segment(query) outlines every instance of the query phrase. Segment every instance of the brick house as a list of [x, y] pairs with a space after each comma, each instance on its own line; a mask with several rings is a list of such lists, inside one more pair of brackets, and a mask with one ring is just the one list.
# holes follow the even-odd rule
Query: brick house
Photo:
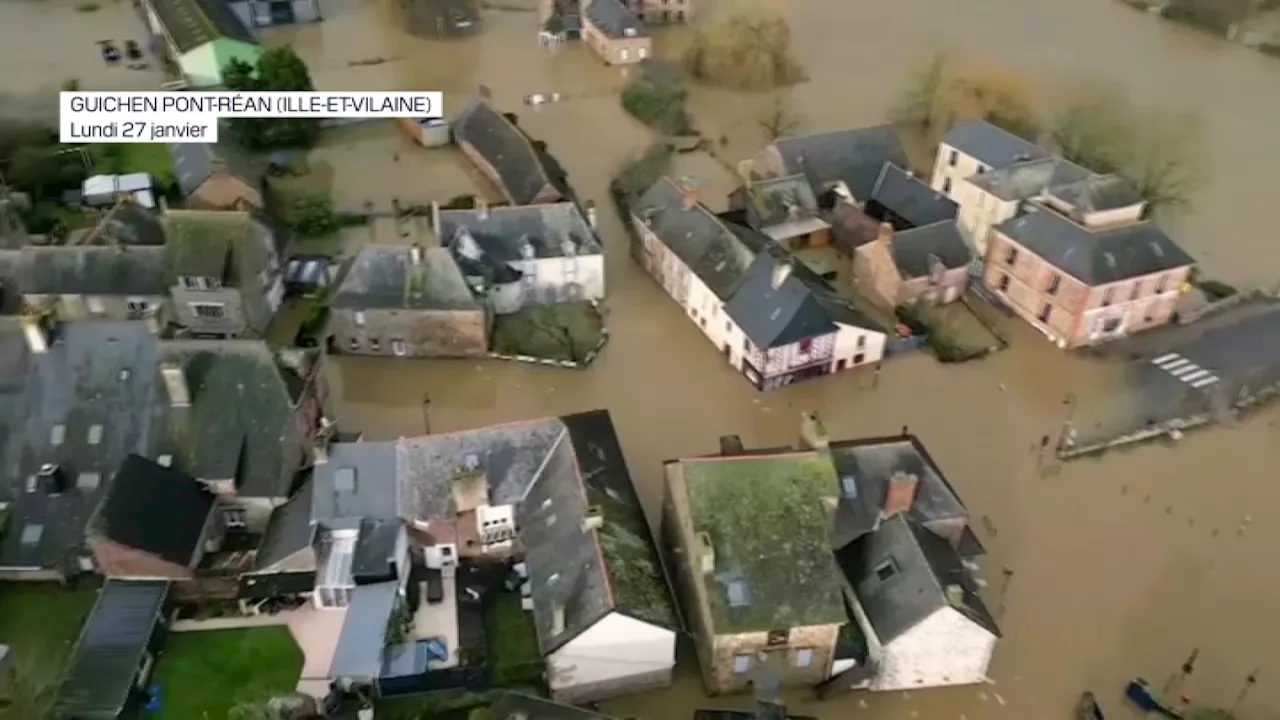
[[1115, 208], [1106, 195], [1089, 190], [1089, 184], [1112, 183], [1114, 179], [1100, 178], [1053, 192], [1048, 199], [1025, 214], [996, 226], [990, 234], [982, 283], [1026, 321], [1064, 349], [1100, 343], [1172, 321], [1182, 288], [1189, 278], [1196, 262], [1155, 224], [1140, 220], [1145, 204], [1140, 201]]
[[283, 300], [284, 290], [281, 256], [285, 239], [285, 232], [274, 227], [265, 217], [240, 211], [174, 210], [165, 214], [167, 266], [176, 323], [192, 333], [230, 338], [261, 337]]
[[862, 206], [870, 197], [886, 162], [902, 168], [907, 166], [907, 159], [901, 142], [892, 124], [779, 139], [765, 148], [747, 163], [746, 174], [756, 179], [775, 178], [802, 174], [807, 180], [821, 208], [828, 209], [841, 200]]
[[510, 204], [523, 205], [557, 202], [563, 198], [563, 192], [554, 185], [530, 139], [484, 97], [480, 96], [473, 99], [459, 114], [452, 127], [454, 141], [469, 161], [499, 189]]
[[263, 210], [264, 202], [260, 181], [254, 178], [247, 172], [238, 172], [242, 163], [230, 163], [225, 155], [228, 149], [211, 144], [193, 143], [177, 143], [167, 145], [177, 176], [178, 185], [185, 199], [185, 208], [201, 210]]
[[458, 265], [447, 249], [438, 247], [368, 245], [360, 250], [330, 300], [329, 332], [335, 353], [414, 357], [485, 357], [488, 351], [488, 311], [473, 295]]
[[890, 308], [913, 304], [922, 301], [929, 305], [948, 303], [960, 297], [968, 287], [972, 254], [962, 238], [954, 221], [943, 221], [896, 233], [890, 223], [882, 223], [876, 240], [856, 247], [853, 260], [853, 275], [860, 288], [871, 295], [882, 306]]
[[223, 527], [220, 515], [215, 512], [215, 496], [190, 476], [137, 455], [130, 455], [122, 463], [87, 527], [86, 542], [99, 572], [109, 578], [138, 580], [151, 579], [183, 580], [192, 578], [207, 548], [220, 542]]
[[584, 10], [582, 14], [582, 39], [609, 65], [621, 65], [638, 63], [652, 56], [652, 40], [646, 27], [622, 0], [584, 0]]

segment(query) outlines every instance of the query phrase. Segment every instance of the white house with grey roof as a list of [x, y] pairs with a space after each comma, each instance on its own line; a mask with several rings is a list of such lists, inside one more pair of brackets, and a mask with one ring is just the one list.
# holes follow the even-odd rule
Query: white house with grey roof
[[699, 202], [693, 189], [664, 176], [633, 205], [631, 221], [643, 244], [642, 264], [734, 368], [758, 389], [768, 389], [880, 362], [887, 336], [881, 328], [840, 298], [824, 280], [790, 257], [786, 250], [765, 234], [724, 221]]
[[[422, 604], [414, 620], [414, 638], [438, 640], [444, 652], [426, 669], [455, 667], [460, 661], [456, 602], [473, 590], [478, 598], [488, 587], [472, 588], [468, 565], [505, 559], [521, 563], [529, 612], [554, 698], [568, 702], [586, 702], [666, 686], [672, 677], [679, 617], [671, 601], [666, 574], [630, 480], [608, 412], [594, 412], [387, 442], [334, 443], [318, 454], [310, 483], [280, 514], [278, 530], [269, 529], [259, 556], [274, 565], [260, 565], [255, 582], [267, 583], [272, 570], [287, 571], [280, 563], [298, 563], [291, 572], [312, 573], [317, 604], [344, 609], [349, 620], [358, 609], [367, 627], [376, 627], [357, 606], [362, 593], [373, 610], [390, 607], [377, 582], [363, 585], [330, 568], [336, 541], [357, 545], [369, 521], [408, 528], [414, 554], [421, 552], [424, 575], [443, 585], [441, 595]], [[347, 665], [373, 656], [356, 654], [344, 658], [340, 639], [331, 673], [351, 677], [359, 675]], [[359, 535], [342, 541], [342, 528], [361, 522]]]
[[605, 269], [603, 249], [591, 225], [574, 202], [560, 202], [549, 204], [493, 208], [483, 205], [473, 210], [440, 210], [433, 205], [435, 234], [449, 250], [475, 292], [488, 298], [490, 307], [497, 314], [511, 313], [529, 305], [548, 305], [567, 302], [604, 300], [605, 294]]

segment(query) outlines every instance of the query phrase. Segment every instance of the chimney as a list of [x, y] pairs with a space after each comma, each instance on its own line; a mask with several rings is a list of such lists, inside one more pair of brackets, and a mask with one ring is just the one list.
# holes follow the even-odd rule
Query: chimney
[[876, 241], [885, 245], [886, 247], [891, 249], [893, 241], [894, 233], [893, 226], [889, 223], [881, 223], [877, 235]]
[[778, 290], [786, 281], [790, 276], [792, 272], [792, 267], [790, 262], [777, 262], [774, 267], [772, 273], [771, 283], [774, 290]]
[[829, 437], [824, 425], [817, 414], [813, 411], [802, 413], [801, 434], [801, 443], [805, 448], [824, 452], [829, 450]]
[[963, 587], [958, 584], [950, 584], [946, 586], [945, 591], [947, 600], [950, 605], [963, 607], [965, 604], [964, 600], [965, 594]]
[[170, 402], [170, 406], [175, 408], [191, 406], [191, 397], [184, 370], [180, 365], [173, 363], [162, 363], [161, 368], [162, 377]]
[[569, 258], [576, 256], [577, 252], [577, 247], [571, 238], [566, 238], [561, 244], [561, 250], [564, 257]]
[[478, 218], [483, 221], [489, 219], [489, 206], [487, 200], [479, 195], [475, 195], [475, 211]]
[[430, 205], [431, 221], [431, 226], [433, 234], [439, 243], [442, 233], [441, 229], [440, 210], [440, 204], [436, 201], [432, 201]]
[[411, 245], [409, 249], [411, 264], [414, 266], [418, 266], [422, 264], [422, 256], [423, 250], [421, 246], [415, 243], [416, 244]]
[[475, 510], [488, 502], [488, 493], [487, 476], [484, 469], [480, 465], [478, 456], [468, 455], [464, 460], [463, 465], [455, 471], [452, 486], [452, 491], [457, 513], [462, 513]]
[[595, 232], [598, 228], [598, 219], [597, 212], [594, 201], [589, 200], [586, 204], [586, 217], [589, 227]]
[[565, 609], [563, 605], [558, 603], [553, 606], [552, 628], [551, 632], [553, 636], [558, 635], [564, 632], [566, 624]]
[[41, 489], [48, 494], [53, 495], [57, 495], [66, 491], [68, 486], [66, 473], [57, 464], [45, 463], [39, 469], [37, 473]]
[[329, 433], [323, 431], [316, 434], [312, 443], [312, 457], [313, 465], [322, 465], [328, 463], [328, 449], [330, 436]]
[[43, 354], [48, 352], [49, 342], [49, 336], [42, 317], [37, 315], [28, 315], [24, 314], [21, 320], [21, 324], [30, 350], [34, 354]]
[[700, 572], [705, 575], [710, 575], [714, 573], [715, 569], [715, 553], [713, 544], [710, 535], [706, 532], [699, 532], [697, 535], [697, 560], [699, 564]]
[[686, 183], [681, 183], [680, 187], [682, 202], [682, 206], [685, 211], [693, 210], [699, 203], [699, 194], [697, 188], [690, 184]]
[[895, 471], [891, 477], [887, 488], [881, 516], [885, 519], [890, 519], [900, 514], [908, 512], [913, 506], [918, 486], [918, 478], [916, 474]]
[[586, 508], [582, 522], [582, 529], [584, 533], [602, 528], [604, 523], [604, 518], [602, 509], [598, 506], [593, 505]]

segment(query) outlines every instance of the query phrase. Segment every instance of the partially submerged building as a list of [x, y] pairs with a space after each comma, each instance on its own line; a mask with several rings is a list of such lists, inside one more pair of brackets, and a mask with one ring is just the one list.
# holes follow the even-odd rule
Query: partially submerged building
[[555, 185], [532, 142], [512, 121], [503, 115], [486, 97], [477, 96], [459, 113], [452, 127], [454, 141], [463, 153], [476, 167], [503, 195], [508, 202], [514, 205], [531, 205], [557, 202], [565, 196], [562, 190]]
[[[213, 89], [223, 86], [223, 70], [233, 59], [255, 66], [263, 51], [253, 34], [229, 3], [215, 0], [142, 0], [141, 8], [149, 30], [163, 41], [163, 47], [169, 59], [179, 70], [187, 87], [195, 89]], [[259, 5], [255, 2], [243, 5]]]

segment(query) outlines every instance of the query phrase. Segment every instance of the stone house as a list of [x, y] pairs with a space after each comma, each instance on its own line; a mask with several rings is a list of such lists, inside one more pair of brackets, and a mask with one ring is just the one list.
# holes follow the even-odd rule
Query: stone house
[[146, 320], [153, 332], [163, 328], [168, 314], [168, 289], [165, 282], [165, 247], [119, 245], [115, 246], [28, 246], [21, 251], [21, 274], [19, 281], [25, 304], [36, 312], [53, 312], [63, 321], [94, 320]]
[[646, 27], [622, 0], [584, 0], [584, 9], [582, 15], [582, 39], [609, 65], [622, 65], [638, 63], [652, 56], [652, 40]]
[[1140, 220], [1145, 204], [1132, 195], [1121, 202], [1131, 203], [1117, 207], [1111, 189], [1099, 195], [1089, 188], [1109, 187], [1116, 179], [1103, 177], [1053, 190], [1044, 203], [1033, 205], [1027, 213], [996, 226], [990, 234], [982, 282], [1023, 319], [1064, 349], [1100, 343], [1171, 322], [1181, 293], [1196, 262], [1154, 223]]
[[861, 206], [869, 199], [885, 163], [906, 168], [907, 159], [901, 142], [892, 124], [872, 127], [777, 139], [745, 164], [745, 172], [754, 178], [760, 179], [802, 175], [807, 179], [822, 210], [830, 210], [839, 200]]
[[887, 161], [882, 168], [869, 197], [864, 204], [863, 211], [870, 217], [880, 222], [890, 223], [895, 230], [905, 230], [946, 221], [954, 222], [958, 213], [958, 207], [956, 203], [918, 179], [911, 173]]
[[853, 622], [846, 611], [842, 578], [832, 555], [825, 502], [834, 502], [839, 484], [831, 461], [813, 450], [751, 456], [731, 451], [720, 456], [672, 461], [665, 465], [666, 496], [662, 521], [663, 536], [668, 548], [679, 595], [693, 635], [706, 690], [714, 695], [744, 692], [763, 679], [776, 679], [782, 687], [813, 687], [828, 679], [843, 626]]
[[823, 279], [790, 257], [787, 251], [768, 236], [723, 220], [700, 203], [695, 190], [664, 177], [646, 192], [633, 206], [631, 222], [643, 245], [642, 266], [682, 308], [730, 365], [758, 389], [771, 389], [800, 381], [877, 363], [882, 357], [887, 334], [872, 321], [841, 299]]
[[86, 529], [86, 544], [93, 556], [98, 572], [109, 578], [138, 580], [149, 579], [185, 580], [194, 577], [195, 570], [207, 550], [218, 547], [222, 538], [222, 518], [215, 510], [216, 497], [190, 476], [137, 455], [130, 455], [121, 464]]
[[232, 338], [261, 337], [283, 300], [284, 282], [281, 258], [286, 235], [263, 216], [240, 211], [173, 210], [165, 214], [167, 269], [165, 276], [170, 284], [175, 323], [194, 335]]
[[959, 181], [984, 174], [990, 170], [1004, 168], [1023, 162], [1050, 158], [1050, 153], [1037, 145], [985, 121], [979, 120], [970, 120], [959, 123], [951, 129], [939, 144], [930, 184], [938, 192], [954, 198]]
[[553, 182], [529, 138], [482, 95], [473, 99], [459, 114], [452, 127], [454, 141], [468, 160], [500, 190], [507, 201], [513, 205], [526, 205], [556, 202], [563, 198], [563, 192]]
[[485, 297], [489, 308], [496, 314], [510, 313], [530, 305], [548, 305], [567, 302], [604, 300], [605, 294], [605, 265], [603, 249], [590, 222], [573, 202], [525, 206], [490, 208], [482, 200], [475, 210], [440, 210], [433, 205], [433, 223], [435, 234], [448, 249], [474, 292]]
[[876, 240], [862, 245], [854, 251], [853, 276], [860, 289], [870, 294], [877, 303], [889, 309], [921, 302], [932, 305], [948, 303], [960, 297], [968, 287], [972, 254], [952, 219], [896, 233], [888, 222], [882, 224]]
[[969, 513], [917, 438], [910, 436], [831, 441], [817, 416], [804, 414], [798, 446], [747, 450], [737, 436], [721, 437], [719, 454], [666, 462], [662, 530], [678, 592], [695, 641], [706, 689], [713, 694], [740, 692], [760, 683], [777, 682], [783, 687], [816, 687], [821, 698], [855, 689], [902, 690], [983, 682], [1001, 632], [981, 599], [973, 572], [984, 549], [968, 523]]
[[793, 251], [811, 247], [825, 247], [829, 245], [830, 224], [821, 217], [817, 199], [803, 174], [750, 181], [729, 195], [729, 208], [744, 211], [746, 225], [766, 235], [787, 249]]
[[489, 316], [487, 310], [474, 296], [456, 262], [447, 249], [438, 247], [367, 245], [359, 251], [330, 299], [329, 332], [334, 353], [413, 357], [485, 357], [488, 351]]
[[229, 533], [262, 533], [275, 508], [284, 504], [294, 491], [297, 473], [310, 463], [313, 439], [321, 427], [330, 424], [324, 417], [329, 395], [322, 354], [319, 350], [272, 350], [264, 342], [252, 340], [183, 340], [161, 342], [158, 352], [159, 402], [164, 411], [156, 445], [157, 460], [195, 478], [217, 497], [222, 522]]

